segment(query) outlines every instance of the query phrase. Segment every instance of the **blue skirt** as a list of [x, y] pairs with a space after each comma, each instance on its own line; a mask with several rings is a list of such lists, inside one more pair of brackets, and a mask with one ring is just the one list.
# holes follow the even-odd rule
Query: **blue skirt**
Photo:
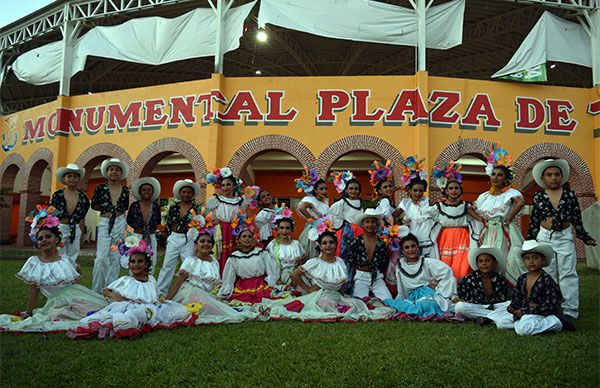
[[407, 299], [387, 299], [382, 302], [388, 306], [393, 308], [398, 312], [407, 314], [413, 316], [417, 316], [423, 318], [445, 314], [434, 299], [435, 292], [436, 291], [427, 286], [422, 286], [411, 291], [408, 295]]

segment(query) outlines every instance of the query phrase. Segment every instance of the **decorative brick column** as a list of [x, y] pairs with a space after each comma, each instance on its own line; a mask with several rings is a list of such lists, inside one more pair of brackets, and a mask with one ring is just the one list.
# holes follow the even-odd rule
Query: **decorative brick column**
[[14, 184], [17, 174], [25, 168], [26, 164], [21, 155], [12, 152], [0, 165], [0, 188], [6, 189], [8, 193], [2, 196], [2, 201], [9, 206], [0, 208], [0, 235], [0, 241], [7, 242], [10, 238], [10, 223], [12, 211], [13, 197], [13, 191], [19, 192], [21, 188], [15, 188]]
[[10, 223], [12, 211], [13, 195], [12, 193], [8, 195], [2, 195], [0, 198], [2, 199], [3, 203], [8, 205], [8, 207], [0, 207], [0, 220], [2, 220], [0, 223], [0, 242], [8, 242], [10, 239]]
[[36, 208], [36, 206], [40, 201], [41, 191], [32, 191], [22, 190], [21, 193], [21, 201], [19, 211], [18, 232], [16, 245], [20, 247], [27, 246], [31, 246], [32, 243], [28, 236], [30, 228], [30, 224], [25, 221], [25, 217]]

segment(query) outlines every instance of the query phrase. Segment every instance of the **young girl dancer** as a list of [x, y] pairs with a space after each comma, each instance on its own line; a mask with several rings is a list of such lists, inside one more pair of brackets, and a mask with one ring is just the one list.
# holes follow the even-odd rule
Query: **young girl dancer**
[[190, 226], [196, 228], [198, 232], [195, 243], [196, 247], [196, 255], [188, 257], [184, 260], [180, 268], [176, 282], [172, 285], [166, 298], [185, 305], [194, 304], [199, 304], [200, 308], [195, 323], [200, 324], [231, 323], [238, 323], [248, 319], [256, 319], [256, 314], [249, 312], [239, 312], [216, 298], [212, 293], [221, 285], [221, 279], [218, 262], [212, 254], [214, 243], [214, 235], [216, 231], [210, 212], [204, 216], [200, 215], [195, 215]]
[[428, 198], [423, 195], [427, 189], [426, 172], [423, 165], [424, 158], [418, 161], [412, 156], [410, 156], [403, 161], [401, 168], [402, 172], [401, 184], [408, 193], [408, 197], [403, 199], [398, 206], [404, 210], [404, 223], [408, 225], [410, 230], [419, 240], [419, 246], [422, 255], [435, 259], [439, 259], [439, 253], [435, 245], [436, 237], [432, 235], [432, 231], [434, 224], [432, 210]]
[[479, 236], [479, 245], [495, 246], [500, 249], [507, 258], [507, 279], [514, 285], [520, 275], [527, 271], [517, 253], [523, 241], [523, 237], [513, 221], [524, 205], [523, 195], [518, 191], [512, 188], [511, 184], [513, 176], [512, 159], [508, 153], [497, 145], [492, 145], [486, 155], [488, 163], [486, 173], [490, 176], [491, 186], [490, 190], [480, 195], [468, 211], [473, 218], [484, 225]]
[[394, 199], [394, 193], [396, 189], [394, 188], [393, 175], [391, 167], [391, 161], [388, 160], [384, 166], [378, 161], [373, 161], [374, 169], [369, 171], [370, 175], [370, 182], [375, 192], [375, 196], [378, 200], [376, 209], [378, 213], [383, 214], [383, 218], [386, 225], [394, 224], [398, 218], [402, 216], [403, 212], [403, 209], [396, 209]]
[[65, 185], [65, 189], [60, 189], [53, 193], [50, 203], [56, 210], [56, 214], [60, 219], [59, 231], [65, 237], [64, 246], [58, 248], [59, 254], [67, 256], [74, 264], [80, 252], [81, 231], [80, 226], [81, 221], [84, 220], [90, 206], [90, 203], [85, 193], [78, 188], [79, 185], [85, 174], [85, 170], [71, 163], [64, 167], [57, 168], [56, 176], [58, 181]]
[[[361, 190], [361, 186], [350, 171], [330, 173], [337, 192], [342, 194], [342, 198], [334, 203], [330, 209], [330, 213], [339, 242], [337, 248], [336, 255], [342, 258], [350, 268], [348, 264], [348, 251], [349, 245], [354, 238], [360, 236], [363, 232], [360, 223], [356, 221], [361, 217], [363, 212], [362, 207], [362, 202], [360, 198]], [[353, 274], [349, 274], [350, 282]]]
[[137, 338], [144, 332], [160, 328], [168, 329], [183, 325], [193, 324], [195, 316], [190, 313], [186, 307], [178, 303], [170, 301], [160, 302], [156, 280], [149, 273], [152, 260], [152, 249], [145, 241], [131, 235], [121, 243], [117, 251], [123, 253], [121, 264], [129, 269], [131, 276], [123, 276], [113, 282], [104, 289], [102, 293], [111, 303], [106, 307], [99, 311], [82, 319], [77, 327], [67, 332], [68, 337], [74, 339], [97, 338], [101, 339], [110, 338]]
[[259, 209], [254, 221], [259, 229], [259, 240], [261, 247], [265, 248], [273, 238], [273, 225], [272, 221], [274, 216], [273, 201], [272, 197], [269, 191], [262, 189], [257, 186], [247, 186], [244, 190], [245, 195], [252, 198], [248, 206], [254, 209], [258, 207]]
[[278, 270], [279, 276], [277, 283], [285, 289], [290, 285], [292, 272], [301, 264], [305, 261], [307, 257], [303, 247], [297, 240], [293, 240], [291, 236], [295, 228], [295, 224], [292, 217], [294, 213], [283, 204], [275, 209], [274, 222], [277, 227], [277, 237], [268, 244], [266, 249], [275, 262]]
[[161, 212], [159, 204], [155, 201], [160, 197], [161, 187], [159, 182], [156, 178], [150, 177], [144, 177], [135, 181], [132, 186], [132, 194], [137, 200], [130, 205], [127, 215], [127, 223], [134, 231], [134, 235], [138, 238], [145, 240], [152, 248], [153, 254], [152, 268], [150, 274], [153, 275], [155, 267], [157, 263], [157, 241], [155, 233], [158, 225], [161, 223]]
[[218, 295], [221, 299], [246, 303], [258, 303], [264, 298], [270, 298], [272, 290], [278, 279], [278, 272], [274, 262], [267, 251], [256, 247], [256, 227], [251, 220], [241, 214], [232, 221], [235, 226], [233, 233], [238, 238], [239, 249], [233, 252], [226, 263], [223, 273], [223, 282]]
[[295, 319], [305, 321], [332, 322], [337, 321], [382, 320], [387, 319], [393, 314], [393, 310], [384, 306], [377, 299], [372, 299], [368, 306], [361, 299], [343, 296], [341, 290], [347, 281], [347, 269], [342, 259], [335, 256], [337, 240], [330, 221], [318, 220], [312, 224], [318, 237], [317, 241], [322, 255], [310, 259], [292, 273], [292, 285], [298, 287], [307, 294], [296, 298], [269, 301], [265, 300], [258, 306], [265, 310], [270, 310], [270, 319]]
[[[326, 182], [322, 179], [320, 179], [316, 169], [305, 167], [305, 172], [302, 177], [295, 179], [296, 185], [298, 192], [304, 191], [305, 195], [297, 206], [298, 214], [303, 218], [310, 220], [316, 220], [329, 214], [330, 210], [328, 200], [328, 192]], [[310, 258], [317, 255], [316, 247], [313, 240], [309, 239], [308, 232], [312, 227], [308, 221], [305, 228], [298, 239]]]
[[93, 269], [93, 290], [100, 293], [104, 287], [118, 278], [119, 272], [119, 258], [117, 253], [111, 250], [111, 246], [115, 244], [122, 235], [127, 225], [124, 214], [127, 210], [129, 205], [129, 190], [127, 186], [121, 185], [120, 181], [128, 177], [129, 166], [115, 157], [104, 161], [101, 165], [101, 175], [109, 181], [96, 187], [92, 199], [91, 208], [100, 212], [100, 220], [98, 226], [97, 251]]
[[[0, 331], [21, 332], [48, 332], [63, 331], [76, 326], [79, 320], [89, 313], [102, 309], [107, 304], [102, 296], [78, 284], [80, 279], [80, 274], [75, 268], [76, 264], [65, 255], [60, 255], [57, 249], [61, 241], [61, 234], [59, 228], [59, 219], [53, 215], [54, 208], [43, 209], [38, 206], [38, 212], [33, 219], [29, 219], [32, 223], [29, 236], [40, 251], [38, 255], [30, 257], [16, 276], [30, 285], [26, 311], [19, 316], [0, 314]], [[37, 300], [40, 292], [47, 298], [47, 302], [42, 308], [34, 309]]]
[[432, 216], [441, 228], [437, 238], [437, 247], [440, 259], [453, 269], [454, 277], [458, 280], [472, 271], [469, 265], [468, 254], [470, 246], [470, 232], [468, 220], [468, 212], [469, 204], [461, 199], [463, 191], [462, 184], [462, 177], [459, 171], [462, 166], [453, 161], [443, 167], [434, 168], [432, 175], [433, 181], [442, 191], [443, 200], [432, 206]]
[[189, 256], [193, 255], [195, 235], [188, 235], [189, 227], [189, 223], [193, 216], [198, 210], [198, 205], [195, 200], [199, 193], [200, 189], [200, 185], [189, 179], [177, 181], [173, 187], [173, 195], [180, 201], [171, 205], [168, 211], [167, 220], [167, 228], [170, 232], [168, 239], [162, 267], [158, 279], [158, 286], [161, 295], [165, 295], [167, 292], [172, 280], [178, 260], [182, 260]]
[[216, 236], [217, 246], [216, 250], [221, 274], [223, 273], [227, 260], [235, 248], [235, 237], [233, 234], [232, 219], [241, 211], [245, 211], [246, 204], [240, 195], [241, 189], [241, 181], [233, 175], [231, 169], [226, 167], [208, 173], [203, 181], [204, 184], [212, 184], [217, 192], [207, 200], [206, 206], [207, 210], [212, 211], [213, 216], [218, 223]]

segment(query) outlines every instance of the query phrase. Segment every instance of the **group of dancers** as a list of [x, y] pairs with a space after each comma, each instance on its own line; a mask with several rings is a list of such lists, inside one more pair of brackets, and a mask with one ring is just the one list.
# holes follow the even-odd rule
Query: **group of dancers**
[[[341, 198], [330, 207], [326, 181], [308, 166], [294, 185], [306, 194], [296, 207], [297, 214], [308, 221], [298, 240], [291, 239], [296, 225], [292, 210], [284, 204], [276, 205], [267, 189], [245, 185], [226, 167], [210, 172], [200, 183], [187, 179], [175, 182], [172, 193], [177, 200], [168, 210], [166, 225], [169, 235], [158, 280], [153, 277], [157, 261], [156, 227], [162, 222], [158, 200], [161, 190], [159, 180], [147, 176], [132, 182], [131, 192], [137, 201], [129, 203], [130, 189], [121, 182], [128, 177], [128, 166], [115, 157], [102, 162], [101, 173], [108, 181], [95, 189], [90, 206], [101, 213], [91, 289], [79, 285], [81, 274], [77, 261], [81, 231], [79, 225], [90, 207], [89, 199], [78, 188], [85, 171], [72, 163], [57, 170], [57, 179], [66, 186], [52, 194], [50, 208], [40, 207], [31, 218], [31, 238], [41, 252], [29, 258], [16, 276], [31, 286], [25, 312], [0, 315], [0, 332], [66, 332], [69, 338], [132, 338], [151, 330], [196, 324], [235, 323], [247, 320], [357, 321], [399, 319], [495, 322], [498, 328], [513, 329], [521, 336], [551, 331], [572, 330], [579, 311], [578, 279], [572, 229], [588, 245], [597, 245], [584, 228], [576, 195], [567, 185], [570, 165], [562, 159], [543, 160], [534, 165], [533, 176], [541, 190], [536, 193], [526, 242], [513, 221], [524, 205], [523, 195], [511, 186], [513, 171], [511, 156], [496, 144], [486, 151], [491, 187], [472, 204], [462, 200], [461, 166], [456, 162], [434, 167], [430, 181], [442, 190], [443, 199], [432, 204], [424, 195], [429, 185], [423, 161], [410, 156], [402, 161], [399, 186], [408, 194], [397, 206], [394, 199], [395, 185], [391, 164], [376, 161], [369, 174], [376, 201], [366, 209], [361, 198], [361, 184], [350, 171], [334, 172], [330, 178]], [[202, 185], [213, 184], [216, 193], [202, 205], [196, 201]], [[40, 291], [48, 299], [43, 308], [34, 309]], [[119, 277], [121, 267], [129, 274]]]

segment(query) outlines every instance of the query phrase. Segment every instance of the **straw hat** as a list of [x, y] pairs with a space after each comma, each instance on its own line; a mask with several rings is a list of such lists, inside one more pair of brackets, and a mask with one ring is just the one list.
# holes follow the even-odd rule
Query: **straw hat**
[[570, 173], [570, 169], [569, 165], [567, 161], [563, 159], [546, 159], [548, 160], [539, 161], [533, 168], [532, 174], [535, 181], [541, 188], [545, 188], [548, 186], [542, 181], [542, 176], [545, 170], [550, 167], [556, 167], [560, 169], [562, 173], [562, 179], [560, 185], [564, 185], [568, 180]]
[[129, 166], [125, 163], [117, 158], [111, 158], [103, 161], [101, 165], [101, 173], [104, 178], [108, 179], [107, 172], [109, 167], [112, 166], [117, 166], [121, 168], [122, 174], [121, 179], [127, 179], [129, 171]]
[[143, 177], [136, 180], [132, 185], [132, 194], [137, 200], [141, 200], [141, 197], [139, 191], [142, 186], [147, 184], [152, 186], [153, 190], [153, 194], [151, 200], [154, 201], [159, 198], [161, 190], [161, 186], [159, 182], [156, 178], [152, 177]]
[[525, 240], [523, 244], [519, 251], [519, 256], [522, 258], [524, 254], [533, 252], [538, 253], [544, 256], [545, 260], [544, 267], [547, 267], [550, 263], [555, 254], [554, 250], [550, 245], [546, 244], [541, 244], [535, 240]]
[[78, 174], [81, 180], [83, 178], [85, 174], [85, 169], [83, 168], [79, 168], [76, 164], [72, 163], [68, 163], [66, 167], [60, 167], [57, 169], [56, 176], [59, 181], [64, 184], [64, 175], [70, 172], [73, 172]]
[[360, 226], [365, 219], [370, 218], [375, 218], [380, 221], [381, 219], [382, 221], [384, 214], [379, 211], [373, 208], [368, 208], [361, 214], [355, 218], [356, 225]]
[[470, 249], [468, 258], [469, 264], [473, 270], [477, 270], [477, 259], [479, 255], [484, 254], [488, 254], [495, 258], [497, 263], [495, 271], [503, 275], [506, 270], [506, 258], [500, 249], [492, 246], [488, 246], [484, 245], [475, 249]]
[[173, 189], [173, 194], [176, 199], [181, 200], [181, 196], [180, 193], [181, 189], [185, 187], [189, 187], [193, 189], [194, 191], [194, 198], [195, 198], [199, 195], [200, 189], [200, 184], [194, 182], [190, 179], [185, 179], [183, 180], [179, 180], [174, 184]]

